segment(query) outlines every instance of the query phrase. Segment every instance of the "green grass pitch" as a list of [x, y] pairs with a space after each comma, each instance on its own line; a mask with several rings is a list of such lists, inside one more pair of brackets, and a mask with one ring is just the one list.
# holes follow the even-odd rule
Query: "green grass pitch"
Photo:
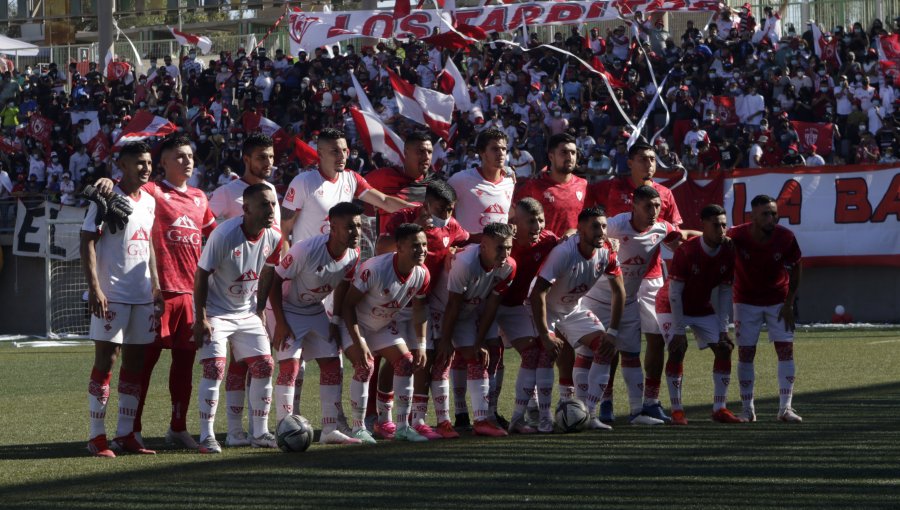
[[[149, 447], [159, 449], [158, 456], [121, 456], [116, 459], [91, 459], [85, 449], [87, 429], [86, 389], [93, 348], [18, 349], [0, 343], [0, 508], [129, 509], [209, 508], [219, 510], [235, 508], [582, 508], [900, 508], [900, 330], [799, 333], [795, 352], [798, 365], [795, 407], [805, 420], [800, 426], [777, 423], [776, 357], [770, 345], [761, 344], [757, 357], [758, 424], [725, 426], [709, 422], [712, 354], [690, 349], [685, 366], [685, 398], [689, 427], [631, 427], [620, 420], [613, 432], [491, 439], [468, 437], [419, 445], [385, 443], [370, 447], [313, 446], [307, 453], [292, 454], [248, 448], [226, 449], [221, 456], [205, 456], [181, 450], [165, 450], [162, 438], [168, 424], [167, 353], [157, 368], [145, 413], [144, 435]], [[318, 371], [314, 364], [307, 368], [301, 413], [318, 425]], [[509, 417], [519, 356], [508, 351], [501, 412]], [[616, 412], [620, 417], [626, 413], [621, 376], [616, 377]], [[107, 428], [114, 431], [116, 396], [114, 375]], [[730, 407], [739, 411], [738, 384], [731, 384]], [[193, 402], [189, 430], [197, 432], [196, 406]], [[225, 416], [221, 412], [216, 428], [224, 439]]]

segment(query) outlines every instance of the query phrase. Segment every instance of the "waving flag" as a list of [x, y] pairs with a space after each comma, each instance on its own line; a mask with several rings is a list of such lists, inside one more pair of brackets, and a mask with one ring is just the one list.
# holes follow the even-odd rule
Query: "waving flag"
[[294, 136], [292, 140], [293, 144], [292, 156], [300, 161], [304, 167], [315, 166], [318, 162], [318, 157], [317, 150], [310, 146], [297, 136]]
[[168, 28], [178, 43], [183, 46], [195, 46], [200, 49], [202, 54], [208, 54], [211, 50], [212, 44], [211, 40], [207, 37], [183, 32], [172, 27]]
[[816, 22], [810, 25], [812, 33], [814, 45], [814, 50], [817, 57], [823, 61], [829, 61], [836, 66], [841, 66], [841, 61], [837, 49], [838, 39], [826, 40], [820, 28]]
[[827, 156], [831, 154], [833, 150], [833, 124], [829, 123], [818, 123], [795, 121], [790, 122], [798, 135], [801, 145], [805, 148], [815, 144], [817, 154], [823, 156]]
[[125, 126], [119, 139], [116, 141], [115, 146], [119, 147], [131, 142], [143, 140], [152, 137], [164, 137], [176, 131], [176, 126], [163, 117], [156, 116], [149, 112], [144, 110], [138, 110], [130, 122]]
[[107, 135], [99, 130], [96, 134], [86, 145], [88, 151], [94, 161], [104, 161], [109, 156], [111, 149], [109, 139]]
[[608, 72], [605, 67], [601, 60], [598, 56], [594, 56], [591, 63], [592, 67], [606, 78], [608, 82], [611, 87], [621, 88], [625, 88], [625, 83]]
[[26, 134], [42, 143], [46, 146], [50, 146], [50, 137], [52, 133], [54, 123], [49, 119], [39, 114], [33, 114], [30, 118], [29, 123], [27, 127]]
[[397, 99], [400, 114], [416, 122], [427, 126], [434, 132], [446, 140], [449, 136], [449, 132], [454, 104], [453, 96], [414, 85], [404, 80], [388, 68], [389, 77]]
[[879, 60], [900, 60], [900, 34], [892, 34], [890, 35], [885, 35], [878, 37], [877, 44], [879, 55]]
[[350, 112], [364, 146], [370, 155], [379, 152], [391, 163], [397, 165], [402, 165], [404, 144], [398, 135], [389, 128], [374, 114], [362, 111], [355, 107], [351, 107]]
[[441, 92], [452, 95], [454, 101], [458, 110], [465, 112], [471, 111], [474, 108], [469, 95], [468, 87], [461, 73], [451, 58], [447, 58], [444, 68], [439, 74], [437, 78], [438, 86]]
[[736, 112], [735, 102], [733, 97], [725, 96], [713, 96], [713, 103], [715, 104], [716, 116], [723, 125], [728, 126], [735, 126], [740, 122]]

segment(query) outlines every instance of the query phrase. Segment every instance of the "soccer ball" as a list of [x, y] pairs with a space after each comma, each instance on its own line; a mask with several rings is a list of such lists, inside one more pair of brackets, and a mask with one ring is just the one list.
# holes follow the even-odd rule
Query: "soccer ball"
[[288, 415], [277, 424], [276, 433], [276, 439], [278, 447], [285, 452], [302, 452], [307, 450], [312, 443], [314, 432], [312, 427], [307, 419], [298, 415]]
[[555, 418], [556, 424], [562, 432], [567, 433], [582, 431], [589, 419], [589, 413], [587, 407], [581, 400], [575, 399], [561, 401], [557, 407], [555, 413]]

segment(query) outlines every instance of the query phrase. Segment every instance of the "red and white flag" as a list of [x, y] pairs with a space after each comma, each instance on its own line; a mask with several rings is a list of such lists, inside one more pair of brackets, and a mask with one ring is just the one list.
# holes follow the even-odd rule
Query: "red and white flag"
[[211, 50], [212, 43], [208, 37], [183, 32], [169, 26], [169, 28], [173, 36], [180, 45], [185, 46], [195, 46], [200, 49], [202, 54], [208, 54]]
[[451, 58], [447, 58], [446, 62], [443, 69], [439, 74], [437, 78], [439, 88], [443, 93], [452, 95], [454, 101], [458, 110], [465, 112], [470, 112], [474, 107], [469, 95], [469, 90], [465, 80]]
[[390, 162], [395, 165], [402, 165], [404, 144], [400, 137], [383, 123], [377, 115], [363, 111], [355, 107], [351, 107], [350, 112], [364, 146], [370, 155], [379, 152]]
[[33, 114], [30, 118], [26, 133], [29, 136], [39, 141], [46, 146], [50, 146], [50, 139], [53, 129], [54, 122], [47, 118], [39, 114]]
[[722, 125], [729, 126], [735, 126], [740, 122], [736, 112], [735, 102], [733, 97], [725, 96], [713, 96], [713, 102], [715, 106], [716, 117]]
[[115, 56], [112, 44], [104, 58], [103, 74], [107, 81], [115, 81], [122, 80], [126, 85], [132, 83], [134, 80], [131, 70], [132, 69], [131, 65], [125, 62], [119, 62], [115, 60]]
[[105, 161], [111, 151], [109, 139], [107, 135], [100, 130], [86, 145], [87, 149], [91, 156], [92, 160], [97, 161]]
[[841, 61], [837, 49], [838, 39], [826, 40], [820, 28], [817, 23], [811, 23], [811, 29], [813, 38], [815, 55], [822, 61], [829, 61], [836, 66], [841, 66]]
[[877, 41], [877, 46], [879, 54], [879, 60], [900, 60], [900, 34], [892, 34], [890, 35], [884, 35], [879, 37]]
[[176, 126], [163, 117], [156, 116], [149, 112], [144, 110], [138, 110], [129, 123], [125, 126], [119, 139], [116, 141], [115, 146], [122, 146], [128, 143], [142, 140], [152, 137], [164, 137], [176, 131]]
[[446, 140], [449, 136], [449, 131], [452, 120], [452, 115], [454, 104], [453, 96], [445, 94], [411, 84], [398, 76], [398, 75], [388, 68], [389, 77], [397, 99], [400, 114], [416, 122], [427, 126], [435, 133]]
[[249, 133], [260, 132], [268, 136], [273, 140], [276, 153], [281, 153], [285, 151], [289, 151], [294, 148], [289, 146], [291, 139], [288, 134], [280, 125], [256, 112], [250, 111], [244, 113], [242, 120], [242, 125], [245, 133]]
[[798, 135], [801, 146], [807, 148], [812, 145], [816, 145], [816, 153], [822, 156], [827, 156], [831, 154], [833, 150], [833, 124], [829, 123], [818, 123], [795, 121], [790, 122]]
[[319, 162], [317, 150], [307, 144], [299, 137], [295, 135], [292, 139], [293, 145], [292, 156], [300, 161], [304, 167], [314, 166]]

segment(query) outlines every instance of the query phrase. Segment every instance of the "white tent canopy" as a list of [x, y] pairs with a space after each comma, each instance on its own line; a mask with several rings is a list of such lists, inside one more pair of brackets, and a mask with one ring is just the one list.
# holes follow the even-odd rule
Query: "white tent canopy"
[[39, 51], [38, 47], [32, 44], [0, 35], [0, 53], [12, 56], [37, 56]]

